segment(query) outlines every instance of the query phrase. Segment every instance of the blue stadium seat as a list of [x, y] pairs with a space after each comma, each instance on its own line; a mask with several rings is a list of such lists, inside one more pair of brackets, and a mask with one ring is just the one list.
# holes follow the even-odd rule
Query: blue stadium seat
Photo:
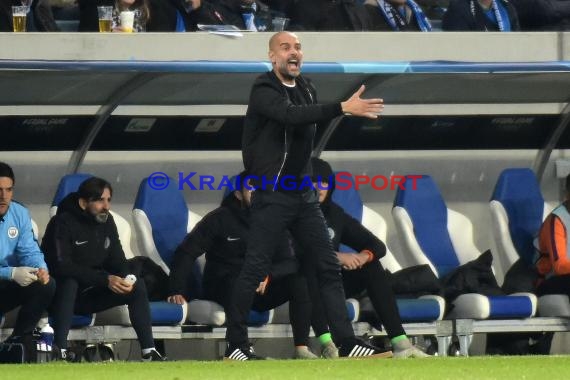
[[[504, 273], [520, 258], [527, 265], [531, 267], [534, 263], [534, 254], [535, 250], [533, 241], [537, 235], [543, 221], [552, 209], [544, 200], [536, 177], [533, 171], [527, 168], [509, 168], [501, 172], [494, 189], [490, 203], [493, 233], [499, 257]], [[560, 317], [570, 317], [570, 304], [567, 294], [541, 296], [538, 300], [538, 312], [539, 316]]]
[[[332, 196], [332, 201], [339, 205], [350, 215], [359, 221], [379, 239], [386, 243], [387, 229], [386, 223], [382, 216], [363, 204], [360, 196], [356, 188], [353, 177], [343, 177], [352, 181], [352, 186], [346, 189], [335, 189]], [[411, 322], [422, 322], [433, 321], [442, 319], [445, 311], [445, 301], [442, 297], [435, 295], [428, 295], [415, 299], [397, 299], [397, 303], [401, 318], [404, 323]], [[383, 267], [394, 273], [403, 268], [386, 245], [387, 253], [381, 260]], [[343, 252], [355, 252], [347, 246], [341, 246], [340, 250]]]
[[[429, 264], [439, 277], [445, 276], [459, 266], [477, 258], [480, 254], [473, 241], [473, 228], [469, 219], [462, 214], [447, 208], [438, 188], [430, 176], [425, 175], [416, 179], [416, 189], [409, 185], [411, 180], [406, 181], [404, 189], [398, 188], [392, 212], [403, 247], [416, 264]], [[500, 318], [523, 318], [532, 317], [536, 311], [536, 296], [529, 293], [518, 295], [489, 297], [474, 293], [460, 295], [453, 302], [454, 307], [448, 317], [453, 318], [479, 319]]]

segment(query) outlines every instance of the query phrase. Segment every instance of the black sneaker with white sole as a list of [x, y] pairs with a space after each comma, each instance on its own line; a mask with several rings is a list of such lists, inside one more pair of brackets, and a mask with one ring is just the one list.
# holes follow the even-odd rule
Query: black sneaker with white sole
[[368, 344], [359, 339], [355, 338], [343, 343], [339, 348], [339, 357], [346, 358], [390, 358], [394, 355], [391, 350], [385, 351], [380, 349], [374, 346]]
[[265, 358], [256, 355], [252, 346], [251, 345], [239, 346], [228, 345], [223, 360], [227, 361], [228, 360], [238, 361], [257, 360], [264, 360]]
[[146, 354], [143, 354], [141, 360], [144, 362], [148, 362], [155, 361], [159, 362], [164, 361], [169, 361], [166, 357], [161, 355], [156, 349], [152, 349], [152, 351]]

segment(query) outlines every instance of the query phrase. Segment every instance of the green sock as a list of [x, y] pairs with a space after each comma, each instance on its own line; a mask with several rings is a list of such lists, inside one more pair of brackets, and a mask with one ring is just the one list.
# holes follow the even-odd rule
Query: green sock
[[325, 345], [330, 342], [332, 341], [332, 337], [330, 333], [327, 333], [320, 335], [318, 338], [321, 345]]
[[403, 340], [408, 339], [407, 335], [403, 334], [404, 335], [400, 335], [393, 338], [391, 338], [391, 342], [393, 345]]
[[392, 347], [393, 351], [396, 352], [402, 351], [412, 347], [412, 345], [410, 341], [406, 335], [405, 334], [393, 338], [391, 339]]

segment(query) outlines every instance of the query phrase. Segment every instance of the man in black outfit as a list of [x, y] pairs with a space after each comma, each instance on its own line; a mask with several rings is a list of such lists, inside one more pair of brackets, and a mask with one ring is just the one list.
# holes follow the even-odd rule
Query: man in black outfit
[[49, 221], [42, 244], [48, 266], [51, 272], [57, 280], [57, 287], [50, 313], [53, 319], [54, 335], [54, 343], [59, 349], [60, 359], [70, 360], [67, 351], [67, 339], [74, 312], [80, 314], [90, 314], [116, 306], [127, 304], [131, 321], [140, 342], [143, 361], [165, 361], [155, 348], [152, 332], [150, 309], [144, 280], [140, 279], [133, 283], [125, 278], [128, 273], [127, 263], [113, 218], [109, 212], [112, 193], [112, 186], [102, 178], [92, 177], [83, 182], [76, 193], [71, 193], [60, 203], [56, 216]]
[[[244, 263], [249, 232], [251, 191], [242, 186], [245, 176], [243, 172], [236, 182], [237, 189], [225, 197], [220, 207], [207, 214], [185, 238], [176, 250], [170, 272], [170, 281], [171, 291], [167, 301], [182, 304], [189, 300], [188, 287], [196, 259], [205, 254], [206, 260], [202, 282], [203, 299], [214, 301], [227, 309], [230, 303], [230, 297], [237, 278]], [[295, 347], [295, 357], [302, 359], [314, 359], [318, 357], [308, 349], [308, 340], [311, 323], [311, 301], [304, 276], [299, 273], [299, 267], [287, 235], [283, 234], [276, 247], [269, 274], [258, 286], [251, 309], [261, 312], [270, 310], [289, 301], [289, 313]], [[335, 355], [337, 351], [332, 342], [323, 347], [323, 357]], [[319, 318], [320, 325], [313, 328], [319, 332], [327, 330], [326, 322]]]
[[[407, 337], [398, 310], [395, 296], [385, 271], [379, 260], [386, 252], [386, 245], [367, 229], [358, 221], [349, 215], [339, 206], [331, 200], [334, 189], [334, 174], [331, 167], [327, 162], [314, 157], [311, 161], [313, 169], [313, 183], [318, 192], [320, 206], [326, 220], [333, 247], [341, 264], [344, 289], [347, 297], [354, 297], [366, 290], [376, 313], [385, 329], [391, 341], [394, 358], [421, 358], [430, 356], [414, 346]], [[357, 251], [355, 253], [338, 251], [341, 243]], [[314, 298], [314, 303], [319, 303], [317, 294]]]
[[361, 99], [360, 95], [364, 92], [364, 85], [343, 103], [318, 104], [315, 90], [308, 80], [300, 75], [303, 54], [299, 40], [295, 34], [288, 32], [279, 32], [272, 36], [269, 42], [269, 57], [274, 70], [258, 77], [252, 88], [242, 137], [242, 152], [245, 169], [253, 179], [254, 190], [252, 195], [250, 233], [245, 262], [234, 286], [228, 310], [226, 359], [243, 358], [258, 359], [248, 343], [246, 320], [257, 287], [269, 271], [275, 245], [288, 230], [306, 254], [306, 263], [316, 268], [319, 286], [331, 332], [339, 348], [339, 356], [362, 356], [389, 355], [356, 339], [346, 310], [339, 265], [329, 239], [323, 215], [320, 209], [315, 190], [300, 185], [311, 173], [310, 159], [317, 122], [325, 121], [344, 114], [376, 118], [383, 108], [383, 101], [379, 99]]

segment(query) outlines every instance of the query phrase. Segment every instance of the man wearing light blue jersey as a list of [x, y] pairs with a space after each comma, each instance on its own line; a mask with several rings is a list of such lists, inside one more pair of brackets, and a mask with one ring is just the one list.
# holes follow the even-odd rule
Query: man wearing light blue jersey
[[30, 344], [33, 330], [50, 303], [55, 291], [55, 281], [50, 278], [43, 255], [33, 234], [31, 218], [27, 209], [22, 205], [12, 200], [15, 180], [12, 168], [5, 163], [0, 162], [0, 314], [3, 314], [17, 307], [21, 306], [12, 334], [6, 342]]

